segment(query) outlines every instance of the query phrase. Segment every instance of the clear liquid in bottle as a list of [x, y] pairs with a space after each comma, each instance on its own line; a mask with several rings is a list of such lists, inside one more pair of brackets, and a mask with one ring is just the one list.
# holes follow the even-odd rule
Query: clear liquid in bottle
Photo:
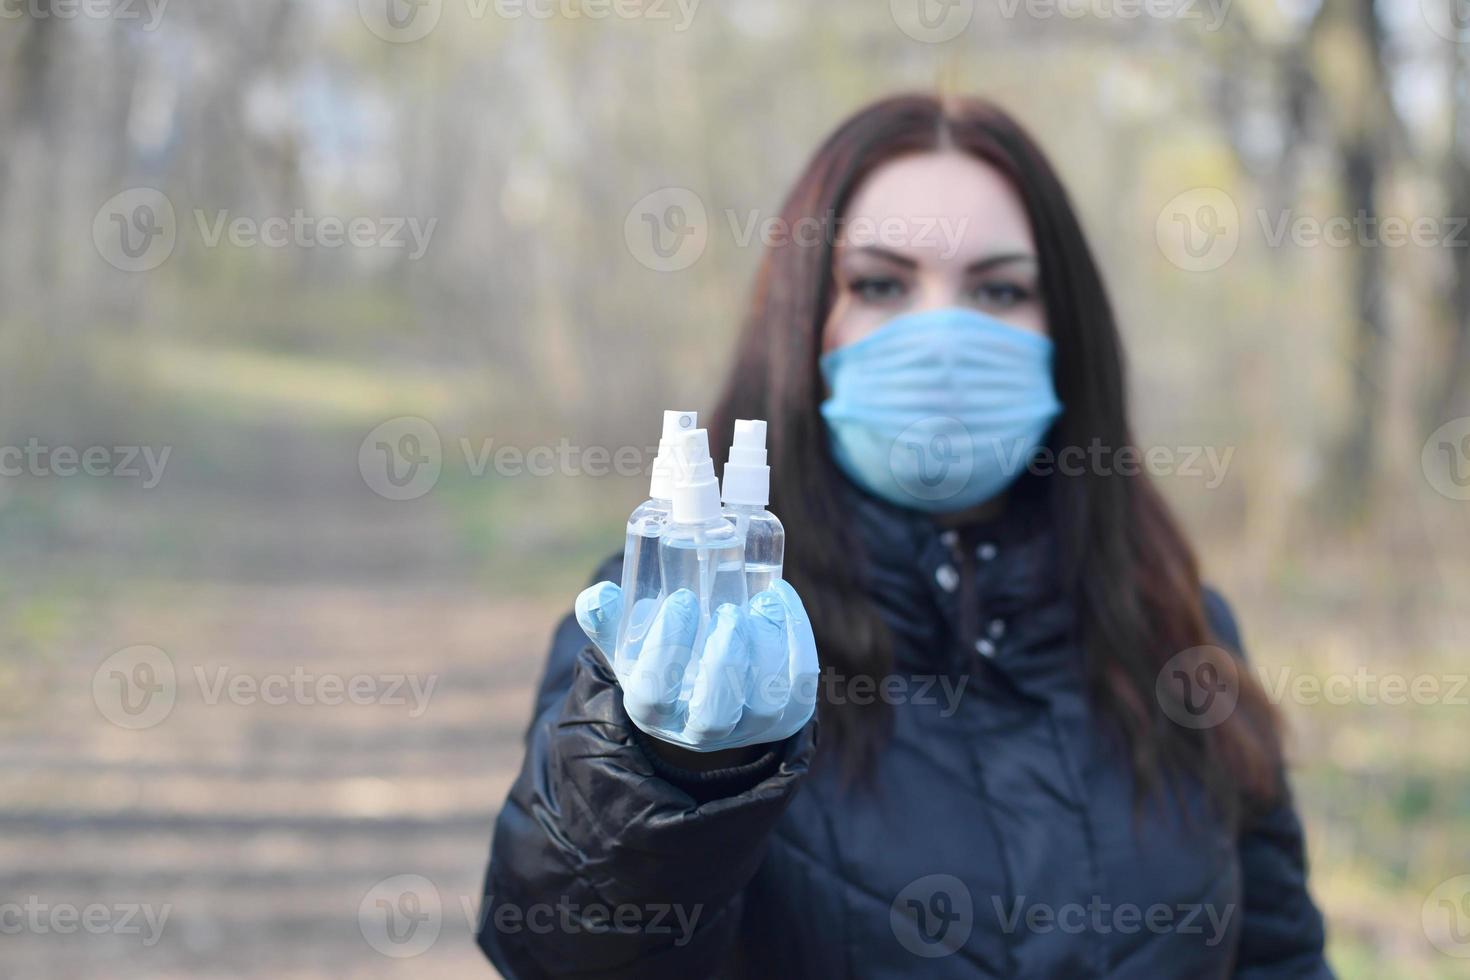
[[725, 516], [734, 523], [745, 542], [744, 561], [747, 597], [752, 597], [769, 588], [781, 577], [784, 558], [784, 528], [776, 517], [764, 508], [751, 505], [730, 505], [725, 508]]
[[624, 604], [616, 638], [613, 667], [620, 676], [636, 658], [662, 597], [662, 579], [658, 549], [659, 539], [671, 516], [674, 479], [673, 443], [698, 425], [696, 412], [670, 410], [664, 412], [658, 453], [653, 464], [650, 485], [650, 497], [632, 512], [627, 523], [621, 586]]
[[662, 578], [659, 554], [659, 540], [669, 516], [670, 506], [666, 500], [649, 499], [633, 512], [627, 524], [621, 587], [624, 599], [623, 611], [619, 625], [614, 663], [614, 672], [623, 670], [635, 658], [650, 625], [662, 594]]
[[718, 487], [708, 449], [707, 432], [698, 429], [677, 443], [675, 488], [671, 518], [658, 542], [664, 597], [686, 589], [694, 594], [698, 609], [698, 625], [681, 689], [680, 700], [688, 700], [714, 613], [727, 603], [743, 608], [748, 598], [744, 570], [745, 542], [735, 524], [722, 515]]

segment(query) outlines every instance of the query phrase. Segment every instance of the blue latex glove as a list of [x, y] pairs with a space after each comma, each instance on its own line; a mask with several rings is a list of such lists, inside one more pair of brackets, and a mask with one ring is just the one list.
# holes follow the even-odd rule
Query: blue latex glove
[[[695, 651], [700, 614], [695, 594], [682, 589], [662, 599], [640, 644], [615, 652], [616, 635], [623, 608], [623, 593], [615, 583], [603, 581], [581, 592], [575, 603], [576, 620], [612, 667], [622, 688], [624, 708], [635, 724], [648, 734], [695, 751], [712, 751], [783, 740], [801, 729], [814, 713], [818, 670], [815, 639], [802, 602], [790, 584], [780, 581], [751, 599], [744, 609], [727, 603], [713, 611], [702, 647]], [[681, 696], [684, 677], [693, 662], [693, 685], [687, 698]]]

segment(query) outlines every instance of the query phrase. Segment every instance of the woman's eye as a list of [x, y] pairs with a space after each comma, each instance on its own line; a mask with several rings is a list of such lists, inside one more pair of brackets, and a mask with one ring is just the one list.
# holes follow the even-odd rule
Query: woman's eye
[[1026, 287], [1014, 282], [994, 281], [979, 284], [973, 291], [974, 298], [984, 305], [1001, 308], [1012, 307], [1025, 302], [1031, 298], [1032, 292]]
[[900, 298], [904, 293], [904, 284], [897, 279], [890, 277], [865, 277], [852, 280], [849, 289], [862, 301], [873, 303], [887, 302]]

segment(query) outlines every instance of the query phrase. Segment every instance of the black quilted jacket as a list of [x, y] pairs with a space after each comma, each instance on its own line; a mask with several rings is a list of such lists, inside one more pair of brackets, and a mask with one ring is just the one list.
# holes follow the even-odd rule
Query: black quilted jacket
[[[863, 497], [852, 512], [864, 542], [868, 589], [895, 637], [893, 728], [868, 789], [846, 789], [834, 766], [814, 763], [815, 723], [748, 766], [710, 774], [681, 773], [651, 753], [622, 710], [617, 683], [569, 615], [557, 629], [529, 731], [524, 766], [496, 822], [478, 939], [488, 957], [508, 977], [1032, 977], [1241, 978], [1331, 977], [1323, 957], [1323, 923], [1307, 892], [1301, 824], [1288, 804], [1236, 835], [1212, 818], [1199, 797], [1135, 813], [1130, 768], [1089, 707], [1073, 606], [1051, 583], [1052, 536], [1033, 508], [1016, 507], [1001, 521], [943, 535], [924, 517]], [[1223, 600], [1207, 592], [1210, 623], [1223, 644], [1240, 649], [1239, 633]], [[615, 560], [595, 578], [620, 579]]]

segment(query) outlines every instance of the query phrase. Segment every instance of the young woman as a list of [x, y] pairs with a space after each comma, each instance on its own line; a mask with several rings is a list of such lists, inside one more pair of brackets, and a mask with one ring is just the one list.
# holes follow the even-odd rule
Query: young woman
[[[709, 433], [727, 440], [734, 418], [769, 419], [773, 509], [789, 529], [782, 590], [757, 597], [731, 635], [755, 634], [761, 616], [787, 629], [793, 664], [812, 635], [823, 669], [816, 718], [788, 738], [707, 753], [691, 718], [692, 752], [640, 730], [658, 695], [631, 697], [570, 615], [557, 632], [537, 699], [523, 769], [496, 823], [479, 940], [506, 976], [1025, 977], [1327, 977], [1321, 918], [1307, 892], [1302, 829], [1290, 803], [1274, 711], [1244, 668], [1238, 632], [1224, 600], [1201, 586], [1190, 547], [1141, 468], [1127, 418], [1122, 350], [1104, 288], [1066, 194], [1041, 151], [1015, 121], [985, 101], [916, 95], [885, 99], [852, 116], [818, 149], [781, 211], [787, 228], [831, 228], [768, 248], [734, 368]], [[579, 599], [582, 626], [604, 648], [620, 596], [606, 581]], [[619, 581], [617, 559], [594, 578]], [[751, 706], [749, 689], [721, 701]]]

